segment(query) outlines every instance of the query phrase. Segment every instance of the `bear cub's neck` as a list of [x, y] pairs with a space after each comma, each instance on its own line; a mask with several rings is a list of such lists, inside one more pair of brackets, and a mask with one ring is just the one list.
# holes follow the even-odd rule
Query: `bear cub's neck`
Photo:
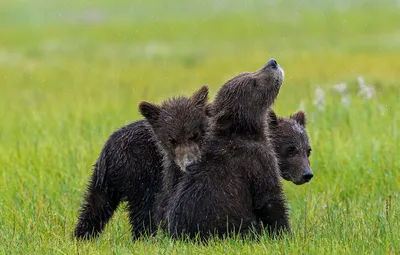
[[227, 109], [218, 116], [215, 117], [211, 122], [211, 133], [215, 136], [221, 138], [229, 138], [227, 139], [237, 138], [253, 140], [264, 140], [267, 138], [266, 133], [267, 124], [265, 120], [267, 112], [266, 110], [256, 110], [244, 112], [243, 110], [237, 109]]

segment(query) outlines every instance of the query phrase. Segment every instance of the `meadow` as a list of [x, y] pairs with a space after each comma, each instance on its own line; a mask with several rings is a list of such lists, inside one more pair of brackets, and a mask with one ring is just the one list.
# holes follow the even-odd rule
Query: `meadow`
[[[0, 254], [290, 254], [400, 254], [400, 130], [400, 2], [392, 0], [346, 1], [277, 0], [253, 1], [226, 0], [186, 1], [181, 0], [157, 1], [98, 0], [94, 1], [3, 0], [0, 6]], [[178, 94], [189, 95], [203, 84], [209, 84], [212, 97], [227, 79], [241, 72], [256, 70], [273, 56], [285, 70], [285, 80], [274, 108], [278, 114], [286, 116], [302, 108], [308, 115], [307, 127], [313, 148], [311, 161], [314, 177], [310, 183], [300, 186], [284, 182], [294, 234], [292, 238], [256, 242], [232, 239], [214, 242], [208, 246], [174, 242], [162, 236], [131, 242], [127, 213], [122, 205], [99, 239], [89, 242], [76, 242], [71, 236], [92, 166], [109, 135], [119, 127], [141, 118], [137, 106], [142, 99], [158, 103], [166, 98]]]

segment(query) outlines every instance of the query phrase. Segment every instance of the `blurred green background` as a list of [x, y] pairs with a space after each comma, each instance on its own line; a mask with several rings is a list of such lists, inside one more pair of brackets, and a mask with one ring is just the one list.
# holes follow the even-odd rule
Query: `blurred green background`
[[[212, 1], [113, 1], [107, 0], [85, 1], [19, 1], [3, 0], [0, 4], [0, 248], [1, 254], [69, 254], [82, 253], [105, 254], [158, 253], [269, 254], [400, 254], [399, 208], [400, 178], [399, 98], [400, 70], [400, 1], [344, 1], [279, 0], [263, 1], [216, 0]], [[227, 240], [208, 246], [174, 243], [163, 237], [131, 242], [127, 217], [122, 206], [98, 241], [79, 243], [70, 238], [91, 168], [108, 136], [117, 128], [140, 118], [136, 105], [142, 100], [157, 102], [176, 94], [189, 95], [203, 84], [209, 84], [212, 97], [226, 80], [241, 72], [257, 70], [272, 56], [285, 69], [285, 81], [274, 107], [279, 115], [288, 115], [299, 109], [304, 109], [308, 116], [308, 130], [313, 148], [311, 161], [315, 176], [308, 185], [298, 186], [285, 182], [285, 189], [290, 206], [294, 235], [292, 239], [258, 242]]]

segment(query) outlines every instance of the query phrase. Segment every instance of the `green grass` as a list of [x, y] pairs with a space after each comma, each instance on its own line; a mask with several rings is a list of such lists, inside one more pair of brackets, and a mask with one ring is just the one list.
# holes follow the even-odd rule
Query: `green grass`
[[[5, 0], [0, 6], [0, 254], [120, 254], [201, 253], [226, 254], [400, 254], [400, 248], [400, 156], [399, 116], [400, 98], [400, 5], [398, 1], [281, 1], [182, 1], [63, 1], [17, 1]], [[271, 57], [275, 57], [285, 70], [286, 78], [274, 108], [279, 115], [288, 115], [303, 106], [308, 114], [308, 130], [313, 146], [311, 161], [315, 176], [311, 183], [301, 186], [285, 183], [294, 235], [279, 241], [265, 240], [258, 242], [234, 240], [217, 241], [208, 246], [172, 242], [163, 236], [132, 243], [126, 213], [121, 207], [100, 238], [94, 242], [79, 243], [70, 238], [91, 168], [108, 136], [119, 127], [140, 118], [137, 107], [141, 99], [157, 102], [176, 94], [189, 95], [203, 84], [210, 85], [212, 97], [227, 79], [241, 72], [255, 70]], [[375, 99], [368, 100], [357, 95], [359, 75], [376, 89]], [[347, 107], [341, 103], [342, 96], [331, 87], [339, 82], [347, 82], [351, 105]], [[313, 103], [317, 87], [324, 89], [326, 100], [325, 110], [319, 111]]]

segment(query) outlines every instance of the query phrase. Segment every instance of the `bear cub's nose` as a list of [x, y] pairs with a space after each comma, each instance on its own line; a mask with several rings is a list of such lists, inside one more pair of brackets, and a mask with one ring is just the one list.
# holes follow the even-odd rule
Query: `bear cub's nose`
[[308, 182], [312, 179], [313, 175], [312, 171], [311, 170], [308, 170], [304, 171], [303, 175], [303, 179], [307, 182]]
[[191, 161], [185, 161], [184, 164], [185, 167], [189, 167], [195, 164], [195, 161], [193, 160]]
[[278, 66], [278, 64], [275, 59], [271, 58], [267, 63], [267, 66], [274, 68], [277, 68]]

